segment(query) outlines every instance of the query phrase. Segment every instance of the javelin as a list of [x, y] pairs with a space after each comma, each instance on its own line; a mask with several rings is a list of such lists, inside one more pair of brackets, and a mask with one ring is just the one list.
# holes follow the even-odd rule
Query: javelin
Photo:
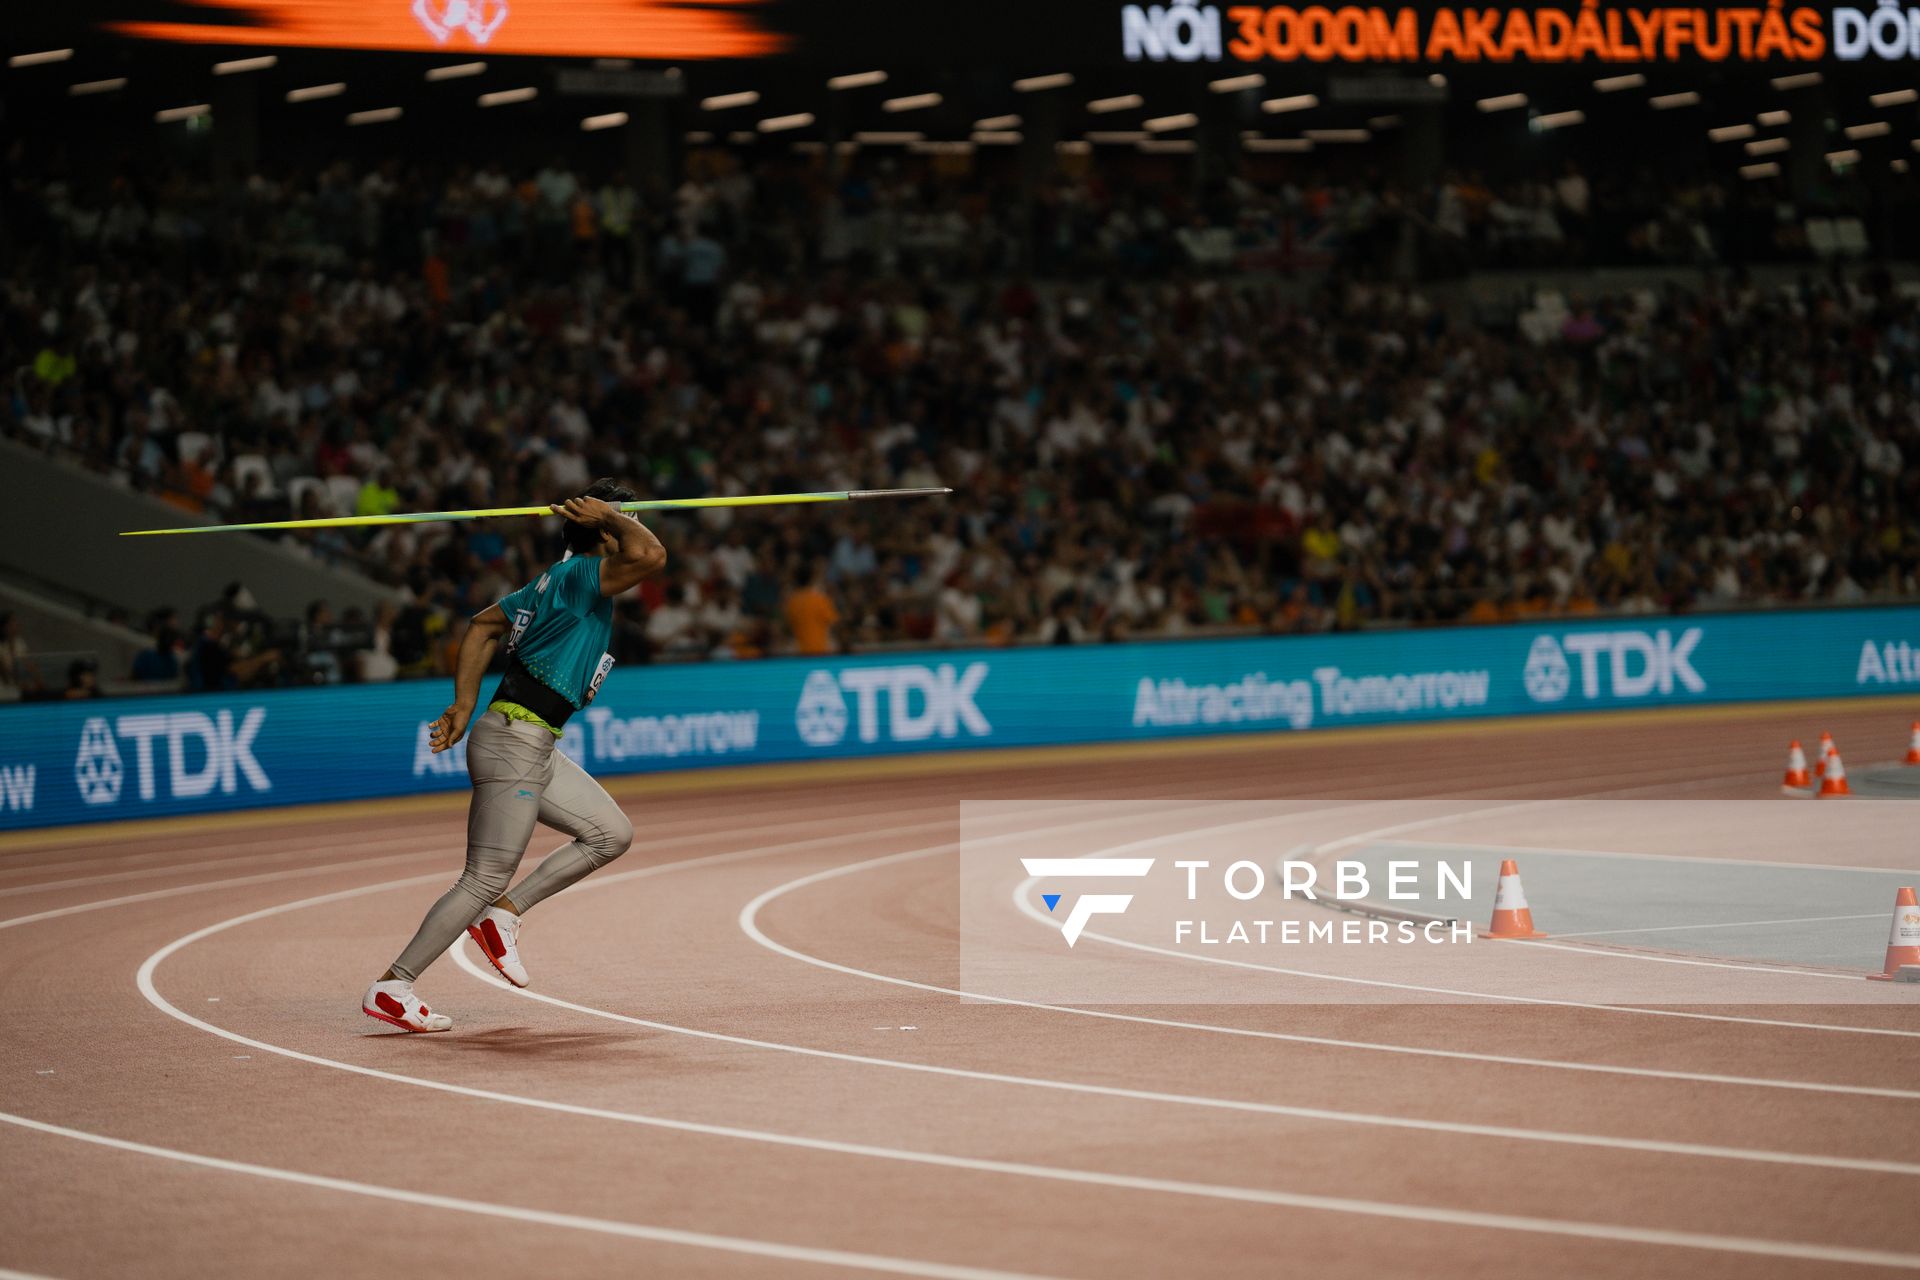
[[[120, 536], [157, 536], [222, 532], [360, 527], [534, 516], [558, 515], [548, 506], [538, 506], [316, 518], [281, 521], [123, 531]], [[946, 495], [952, 488], [934, 487], [651, 500], [616, 503], [621, 512], [762, 506]]]

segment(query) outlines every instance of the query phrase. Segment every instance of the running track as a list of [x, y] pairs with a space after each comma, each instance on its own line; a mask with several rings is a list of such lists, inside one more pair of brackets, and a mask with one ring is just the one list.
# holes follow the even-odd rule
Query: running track
[[990, 1276], [1794, 1276], [1875, 1275], [1920, 1270], [1920, 1004], [1711, 1008], [1724, 1022], [1525, 1004], [1221, 1006], [1080, 1011], [960, 1000], [951, 852], [961, 799], [1119, 797], [1772, 797], [1785, 741], [1831, 728], [1858, 766], [1892, 753], [1913, 707], [1885, 701], [1518, 722], [614, 781], [641, 837], [627, 859], [529, 917], [530, 994], [506, 990], [457, 948], [419, 986], [459, 1024], [448, 1037], [392, 1035], [357, 1012], [357, 997], [458, 867], [463, 795], [0, 838], [0, 1275], [248, 1277], [300, 1267], [335, 1275]]

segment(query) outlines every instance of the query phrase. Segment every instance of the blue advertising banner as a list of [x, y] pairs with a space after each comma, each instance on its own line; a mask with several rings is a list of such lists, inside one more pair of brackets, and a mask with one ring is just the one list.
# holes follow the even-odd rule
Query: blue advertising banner
[[[1634, 619], [1346, 635], [947, 652], [650, 667], [611, 673], [595, 703], [569, 723], [562, 748], [596, 774], [993, 747], [1046, 745], [1695, 703], [1920, 692], [1920, 607]], [[452, 695], [448, 681], [25, 705], [0, 709], [0, 830], [432, 791], [465, 786], [464, 748], [434, 757], [427, 748], [428, 726]]]

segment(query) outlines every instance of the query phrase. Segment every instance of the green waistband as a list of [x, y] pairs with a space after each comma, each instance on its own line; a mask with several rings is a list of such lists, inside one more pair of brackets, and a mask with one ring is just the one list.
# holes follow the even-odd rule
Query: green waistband
[[563, 736], [562, 731], [554, 728], [539, 716], [517, 703], [501, 700], [497, 700], [489, 704], [488, 710], [501, 713], [514, 720], [535, 724], [551, 733], [557, 738]]

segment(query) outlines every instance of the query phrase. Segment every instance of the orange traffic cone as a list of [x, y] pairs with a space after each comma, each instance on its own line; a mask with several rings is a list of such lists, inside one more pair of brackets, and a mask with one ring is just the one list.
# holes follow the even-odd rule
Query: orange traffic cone
[[1486, 939], [1526, 939], [1547, 936], [1534, 930], [1530, 911], [1521, 884], [1515, 861], [1508, 858], [1501, 864], [1492, 919], [1488, 931], [1479, 936]]
[[1819, 741], [1818, 755], [1813, 768], [1813, 776], [1816, 781], [1824, 778], [1828, 758], [1837, 750], [1830, 732], [1822, 732]]
[[1909, 765], [1920, 765], [1920, 720], [1912, 723], [1911, 731], [1910, 744], [1903, 763]]
[[1882, 972], [1867, 975], [1870, 979], [1892, 981], [1903, 966], [1920, 966], [1920, 902], [1913, 887], [1901, 887], [1897, 893], [1890, 936]]
[[1839, 798], [1851, 796], [1843, 762], [1839, 753], [1835, 749], [1827, 759], [1826, 766], [1816, 798]]
[[1784, 794], [1794, 795], [1809, 791], [1812, 786], [1803, 749], [1798, 739], [1790, 742], [1789, 756], [1781, 788]]

